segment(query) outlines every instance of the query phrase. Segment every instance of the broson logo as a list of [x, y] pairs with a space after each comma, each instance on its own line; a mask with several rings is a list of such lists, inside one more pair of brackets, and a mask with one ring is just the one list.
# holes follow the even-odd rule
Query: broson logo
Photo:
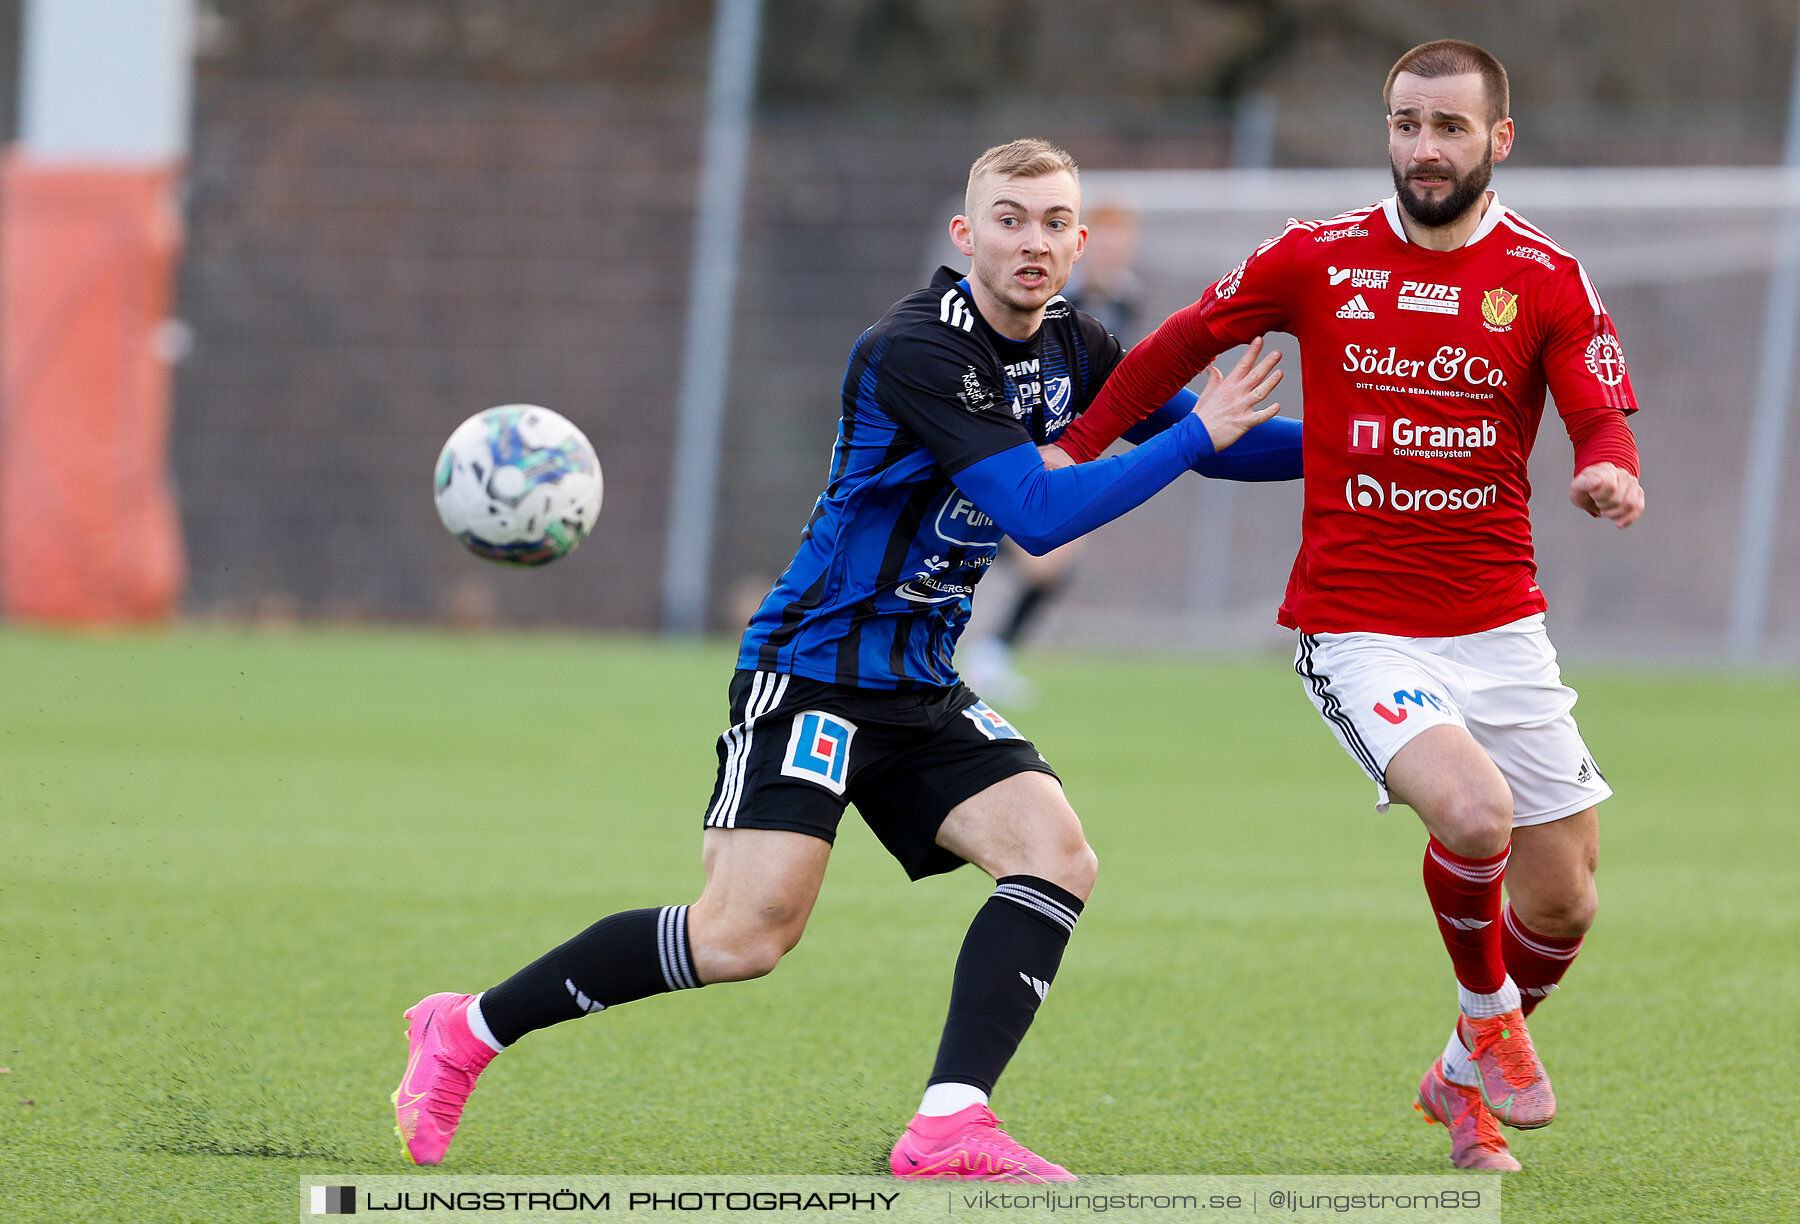
[[1454, 488], [1410, 489], [1391, 482], [1385, 490], [1379, 481], [1365, 474], [1357, 474], [1346, 481], [1345, 490], [1347, 504], [1354, 511], [1388, 508], [1398, 512], [1435, 512], [1479, 509], [1497, 504], [1497, 485], [1493, 484], [1472, 488]]

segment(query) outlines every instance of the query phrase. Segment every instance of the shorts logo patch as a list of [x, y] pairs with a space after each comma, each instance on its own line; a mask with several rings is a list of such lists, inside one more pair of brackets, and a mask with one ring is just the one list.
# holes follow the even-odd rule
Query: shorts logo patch
[[1397, 725], [1405, 721], [1408, 715], [1406, 707], [1408, 702], [1423, 708], [1427, 707], [1442, 712], [1445, 708], [1443, 700], [1437, 695], [1421, 688], [1410, 691], [1395, 691], [1394, 696], [1394, 708], [1390, 709], [1385, 704], [1378, 702], [1374, 704], [1374, 711], [1391, 724]]
[[1024, 739], [1025, 737], [1002, 716], [982, 701], [978, 702], [962, 711], [963, 716], [971, 720], [982, 734], [991, 740]]
[[856, 726], [852, 723], [820, 711], [806, 711], [795, 717], [788, 747], [780, 773], [815, 783], [836, 795], [843, 795], [846, 786], [848, 757]]

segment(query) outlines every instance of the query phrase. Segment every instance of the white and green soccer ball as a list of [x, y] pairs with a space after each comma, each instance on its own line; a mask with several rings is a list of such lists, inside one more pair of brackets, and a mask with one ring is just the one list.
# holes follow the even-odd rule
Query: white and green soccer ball
[[571, 553], [592, 528], [601, 507], [603, 483], [599, 461], [589, 441], [573, 423], [554, 411], [535, 405], [515, 404], [490, 408], [468, 419], [453, 432], [438, 457], [434, 480], [435, 505], [446, 529], [470, 551], [488, 560], [517, 566], [540, 566]]

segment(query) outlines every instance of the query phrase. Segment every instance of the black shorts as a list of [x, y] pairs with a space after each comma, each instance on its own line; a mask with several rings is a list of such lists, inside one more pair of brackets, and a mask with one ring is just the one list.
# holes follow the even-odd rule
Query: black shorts
[[705, 819], [706, 827], [777, 829], [806, 833], [832, 843], [846, 803], [852, 803], [881, 842], [914, 880], [959, 867], [964, 860], [935, 844], [938, 829], [952, 808], [995, 783], [1023, 772], [1055, 773], [1033, 744], [962, 684], [898, 692], [847, 687], [789, 674], [739, 670], [729, 687], [732, 727], [718, 739], [719, 775]]

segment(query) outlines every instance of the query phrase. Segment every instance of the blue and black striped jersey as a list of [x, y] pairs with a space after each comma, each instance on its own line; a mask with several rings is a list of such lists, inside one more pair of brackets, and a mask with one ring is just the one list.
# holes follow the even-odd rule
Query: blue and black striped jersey
[[952, 476], [970, 465], [1026, 442], [1051, 442], [1088, 405], [1121, 356], [1120, 344], [1096, 320], [1053, 298], [1037, 335], [1021, 343], [1000, 336], [981, 318], [959, 273], [940, 267], [929, 288], [904, 298], [858, 339], [851, 352], [842, 390], [843, 408], [826, 488], [815, 504], [794, 560], [755, 613], [742, 640], [738, 667], [795, 674], [854, 687], [894, 689], [954, 683], [953, 650], [968, 617], [973, 588], [996, 556], [1002, 530], [956, 489]]

